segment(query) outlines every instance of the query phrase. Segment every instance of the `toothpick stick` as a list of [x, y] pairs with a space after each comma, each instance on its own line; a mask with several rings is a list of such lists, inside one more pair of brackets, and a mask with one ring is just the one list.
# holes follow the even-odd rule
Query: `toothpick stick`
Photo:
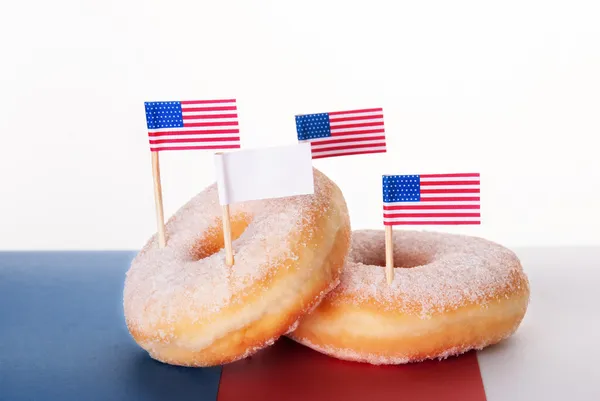
[[163, 209], [162, 194], [160, 174], [159, 157], [158, 152], [155, 151], [151, 152], [152, 156], [152, 167], [154, 183], [154, 189], [155, 203], [157, 223], [158, 233], [159, 247], [164, 248], [166, 244], [165, 235], [164, 216]]
[[386, 276], [388, 284], [391, 285], [394, 275], [393, 245], [392, 234], [392, 225], [385, 225], [385, 236], [386, 258]]
[[229, 205], [223, 205], [222, 208], [223, 230], [224, 242], [224, 246], [226, 254], [226, 262], [227, 266], [233, 266], [234, 262], [234, 259], [232, 247], [232, 242], [231, 225], [230, 218]]

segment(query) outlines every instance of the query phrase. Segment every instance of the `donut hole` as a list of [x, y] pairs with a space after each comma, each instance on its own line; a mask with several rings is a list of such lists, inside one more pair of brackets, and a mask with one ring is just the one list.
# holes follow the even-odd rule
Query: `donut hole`
[[[394, 253], [394, 263], [395, 267], [402, 268], [411, 268], [425, 265], [430, 263], [430, 259], [423, 255], [418, 254], [399, 251]], [[381, 266], [385, 266], [385, 262], [383, 259]]]
[[[216, 224], [207, 229], [204, 234], [194, 245], [190, 251], [192, 260], [197, 261], [208, 257], [218, 252], [224, 248], [223, 228], [220, 218]], [[250, 224], [252, 219], [249, 214], [240, 213], [231, 216], [230, 222], [231, 224], [232, 242], [241, 236]]]
[[[406, 251], [395, 249], [394, 252], [394, 268], [411, 268], [425, 265], [430, 263], [430, 259], [423, 255], [415, 253], [411, 253]], [[385, 252], [385, 248], [383, 248], [378, 252], [370, 252], [359, 258], [354, 257], [359, 262], [368, 265], [383, 267], [386, 267]]]

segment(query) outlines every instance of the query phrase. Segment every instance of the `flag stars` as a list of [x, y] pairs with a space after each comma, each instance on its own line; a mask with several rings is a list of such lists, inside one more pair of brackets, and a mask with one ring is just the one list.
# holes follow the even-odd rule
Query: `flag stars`
[[146, 102], [145, 104], [148, 129], [172, 128], [177, 127], [183, 127], [183, 116], [180, 102], [167, 101], [169, 102]]
[[394, 175], [392, 176], [383, 176], [382, 185], [383, 183], [383, 202], [403, 202], [420, 201], [420, 180], [418, 175]]
[[297, 132], [299, 140], [308, 140], [318, 138], [330, 137], [331, 133], [329, 121], [329, 117], [327, 113], [322, 113], [318, 114], [302, 115], [295, 116]]

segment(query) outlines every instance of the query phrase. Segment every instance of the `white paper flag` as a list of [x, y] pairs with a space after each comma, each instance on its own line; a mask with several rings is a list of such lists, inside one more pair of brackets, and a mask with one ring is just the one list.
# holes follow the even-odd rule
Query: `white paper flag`
[[309, 143], [302, 143], [289, 146], [274, 147], [236, 151], [229, 153], [215, 154], [217, 182], [218, 186], [220, 204], [224, 205], [252, 200], [264, 199], [309, 194], [314, 194], [314, 188], [311, 147]]

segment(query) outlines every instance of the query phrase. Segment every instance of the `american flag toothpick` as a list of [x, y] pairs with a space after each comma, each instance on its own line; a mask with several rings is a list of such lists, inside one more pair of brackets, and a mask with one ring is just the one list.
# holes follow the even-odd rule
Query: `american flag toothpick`
[[236, 99], [224, 99], [222, 100], [169, 101], [161, 102], [146, 102], [145, 105], [150, 147], [152, 151], [181, 150], [223, 150], [240, 148], [240, 140]]
[[398, 225], [481, 225], [480, 202], [480, 173], [455, 173], [453, 174], [392, 175], [384, 175], [382, 179], [383, 199], [383, 221], [385, 226], [386, 242], [386, 275], [389, 284], [393, 278], [393, 255], [392, 226]]
[[219, 99], [217, 100], [197, 100], [145, 102], [145, 110], [149, 141], [152, 158], [152, 165], [159, 248], [163, 248], [166, 244], [159, 160], [159, 151], [198, 150], [227, 150], [240, 148], [240, 139], [236, 99]]
[[313, 159], [351, 155], [378, 153], [386, 153], [386, 141], [382, 108], [364, 109], [301, 115], [295, 116], [298, 141], [303, 142], [310, 142]]

